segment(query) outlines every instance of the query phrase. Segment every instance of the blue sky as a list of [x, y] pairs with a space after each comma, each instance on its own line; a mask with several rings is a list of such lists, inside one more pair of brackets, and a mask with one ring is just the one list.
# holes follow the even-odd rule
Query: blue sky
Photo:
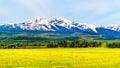
[[48, 19], [61, 18], [66, 18], [70, 20], [79, 21], [86, 23], [88, 23], [98, 25], [116, 25], [120, 24], [120, 0], [0, 0], [0, 23], [11, 23], [28, 22], [34, 20], [36, 18], [40, 17]]

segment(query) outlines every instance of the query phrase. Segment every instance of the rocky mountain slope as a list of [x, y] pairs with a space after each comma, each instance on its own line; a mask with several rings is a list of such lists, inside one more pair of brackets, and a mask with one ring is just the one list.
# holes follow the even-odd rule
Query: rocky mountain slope
[[0, 31], [40, 31], [45, 32], [49, 31], [54, 32], [73, 32], [73, 33], [77, 32], [89, 34], [97, 34], [104, 35], [108, 36], [106, 35], [115, 36], [120, 36], [120, 25], [116, 26], [117, 25], [108, 26], [100, 27], [102, 26], [97, 26], [90, 24], [78, 22], [67, 20], [68, 19], [59, 18], [52, 20], [46, 20], [42, 18], [39, 18], [34, 21], [28, 23], [24, 23], [8, 24], [0, 25]]

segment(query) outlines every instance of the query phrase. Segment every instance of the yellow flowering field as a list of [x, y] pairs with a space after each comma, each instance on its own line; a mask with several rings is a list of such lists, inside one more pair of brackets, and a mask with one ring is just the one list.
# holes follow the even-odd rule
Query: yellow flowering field
[[0, 49], [0, 68], [120, 68], [120, 49], [102, 48], [48, 48], [44, 49]]

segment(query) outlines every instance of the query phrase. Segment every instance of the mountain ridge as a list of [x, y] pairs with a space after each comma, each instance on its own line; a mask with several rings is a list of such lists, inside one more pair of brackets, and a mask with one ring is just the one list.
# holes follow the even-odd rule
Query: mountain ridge
[[25, 23], [21, 23], [9, 24], [5, 25], [7, 24], [0, 25], [0, 30], [3, 31], [1, 30], [5, 31], [3, 30], [14, 31], [14, 30], [21, 31], [41, 31], [45, 32], [46, 31], [61, 32], [74, 32], [72, 33], [78, 32], [90, 34], [97, 34], [104, 35], [108, 36], [106, 35], [115, 36], [120, 36], [120, 25], [116, 26], [118, 25], [113, 26], [115, 25], [110, 26], [106, 26], [102, 27], [101, 26], [97, 26], [90, 24], [78, 22], [68, 20], [63, 18], [59, 18], [52, 20], [46, 20], [42, 18], [37, 18], [37, 19], [31, 22]]

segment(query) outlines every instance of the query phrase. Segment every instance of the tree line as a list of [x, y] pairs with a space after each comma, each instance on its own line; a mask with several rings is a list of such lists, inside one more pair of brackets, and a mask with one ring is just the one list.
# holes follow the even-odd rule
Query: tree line
[[108, 43], [100, 41], [96, 41], [92, 40], [93, 41], [84, 40], [70, 41], [64, 40], [66, 41], [58, 42], [57, 44], [55, 43], [54, 42], [47, 45], [47, 48], [93, 48], [97, 47], [108, 48], [120, 48], [120, 42], [110, 42]]
[[100, 47], [102, 43], [100, 42], [90, 41], [82, 40], [74, 41], [70, 41], [64, 40], [66, 41], [58, 42], [57, 44], [51, 43], [46, 46], [49, 48], [82, 48], [85, 47], [83, 48], [92, 47]]
[[51, 42], [47, 43], [47, 45], [44, 41], [45, 44], [37, 43], [28, 43], [30, 42], [25, 43], [21, 43], [19, 42], [11, 44], [1, 43], [0, 44], [0, 48], [2, 49], [17, 48], [95, 48], [99, 47], [106, 48], [120, 48], [120, 42], [111, 42], [107, 43], [102, 41], [88, 40], [80, 40], [74, 41], [64, 40], [66, 41], [54, 42], [55, 41]]

